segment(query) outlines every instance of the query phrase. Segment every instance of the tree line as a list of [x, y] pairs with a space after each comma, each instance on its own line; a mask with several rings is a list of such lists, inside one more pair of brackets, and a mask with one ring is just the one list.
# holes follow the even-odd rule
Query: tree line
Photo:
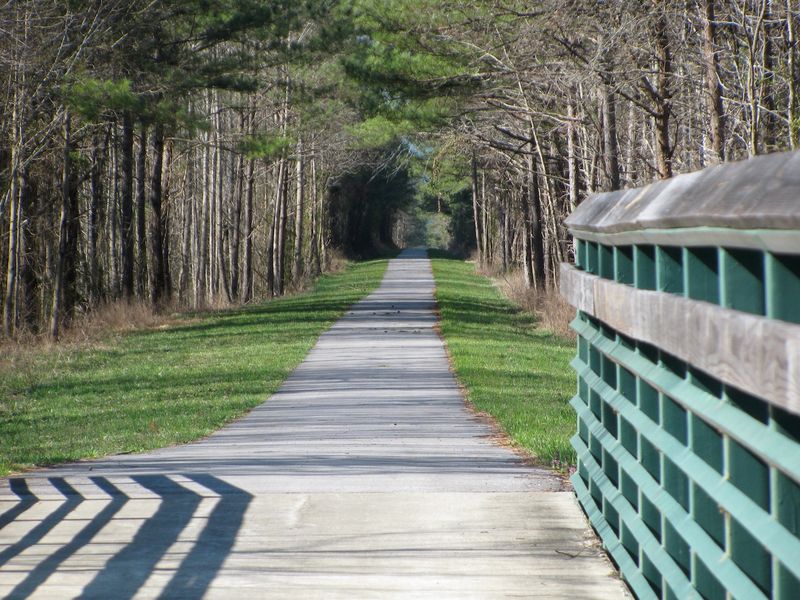
[[557, 266], [572, 250], [562, 219], [588, 194], [644, 183], [719, 162], [798, 147], [797, 28], [800, 9], [796, 0], [634, 0], [588, 1], [435, 0], [161, 0], [144, 4], [127, 0], [48, 2], [21, 0], [0, 6], [0, 111], [0, 267], [4, 336], [41, 331], [55, 338], [74, 316], [105, 302], [141, 300], [157, 307], [173, 302], [192, 308], [247, 302], [280, 294], [324, 270], [335, 250], [365, 255], [400, 235], [397, 216], [414, 195], [431, 209], [449, 215], [453, 242], [499, 269], [522, 268], [527, 285], [543, 291], [556, 285]]
[[355, 119], [344, 98], [336, 61], [325, 54], [320, 19], [332, 7], [316, 2], [237, 0], [136, 2], [129, 0], [48, 3], [21, 0], [0, 6], [0, 74], [3, 84], [0, 127], [0, 217], [3, 331], [7, 337], [22, 331], [45, 332], [54, 338], [78, 314], [105, 302], [140, 300], [158, 308], [175, 300], [192, 309], [274, 296], [327, 268], [332, 236], [350, 216], [347, 202], [333, 216], [327, 206], [332, 181], [378, 159], [375, 151], [354, 146], [344, 126]]
[[376, 81], [386, 81], [385, 63], [392, 65], [391, 82], [397, 92], [426, 107], [438, 102], [449, 112], [447, 125], [433, 130], [425, 194], [454, 213], [457, 231], [472, 229], [471, 240], [480, 261], [498, 269], [521, 268], [528, 286], [545, 290], [557, 284], [558, 263], [569, 257], [572, 245], [562, 221], [588, 194], [637, 186], [722, 162], [798, 148], [798, 97], [797, 32], [800, 4], [794, 0], [611, 0], [606, 2], [568, 1], [530, 3], [499, 0], [489, 2], [414, 2], [413, 10], [389, 12], [375, 18], [384, 34], [384, 46], [375, 52], [392, 55], [368, 74]]

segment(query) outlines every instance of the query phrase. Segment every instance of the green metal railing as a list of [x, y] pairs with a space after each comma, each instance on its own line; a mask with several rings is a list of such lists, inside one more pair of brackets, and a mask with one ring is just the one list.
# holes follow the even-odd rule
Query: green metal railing
[[611, 246], [576, 238], [576, 267], [589, 273], [641, 289], [672, 293], [749, 313], [800, 324], [800, 254], [779, 254], [756, 249], [713, 247], [687, 247], [656, 245], [629, 245]]
[[[577, 414], [577, 432], [572, 441], [579, 463], [572, 480], [577, 497], [625, 580], [638, 598], [768, 598], [791, 600], [800, 599], [800, 414], [779, 388], [746, 391], [732, 384], [746, 369], [772, 369], [793, 383], [800, 380], [800, 275], [800, 246], [781, 232], [781, 242], [770, 242], [772, 233], [759, 227], [763, 216], [751, 217], [729, 237], [718, 227], [664, 228], [657, 218], [646, 226], [619, 208], [629, 197], [617, 194], [594, 197], [567, 222], [576, 240], [575, 266], [562, 268], [562, 289], [579, 310], [572, 325], [578, 336], [578, 351], [572, 365], [577, 374], [577, 392], [571, 403]], [[689, 360], [691, 347], [680, 356], [667, 351], [654, 340], [635, 339], [636, 322], [659, 314], [618, 317], [604, 296], [635, 300], [665, 298], [675, 306], [708, 310], [708, 304], [718, 305], [719, 323], [709, 325], [731, 344], [753, 345], [753, 363], [721, 364], [701, 369]], [[775, 349], [770, 340], [757, 337], [776, 321], [789, 340]], [[668, 190], [658, 189], [649, 194], [670, 215]], [[606, 229], [590, 226], [589, 218], [603, 220]], [[677, 198], [675, 212], [691, 213]], [[648, 205], [647, 188], [635, 202]], [[737, 332], [743, 322], [751, 336]]]

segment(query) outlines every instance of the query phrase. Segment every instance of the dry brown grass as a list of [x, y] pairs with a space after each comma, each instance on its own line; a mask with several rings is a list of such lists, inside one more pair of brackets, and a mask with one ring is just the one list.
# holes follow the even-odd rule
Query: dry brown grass
[[[0, 374], [11, 369], [19, 369], [23, 363], [28, 365], [37, 354], [60, 353], [86, 347], [98, 347], [105, 341], [123, 333], [140, 330], [164, 328], [185, 322], [194, 317], [179, 313], [186, 311], [194, 316], [223, 311], [239, 306], [220, 295], [215, 301], [198, 308], [190, 308], [176, 302], [161, 306], [156, 311], [148, 301], [140, 300], [127, 301], [121, 300], [104, 303], [76, 315], [66, 327], [62, 327], [59, 342], [53, 342], [46, 333], [35, 333], [21, 329], [12, 340], [0, 337]], [[324, 270], [326, 274], [342, 272], [350, 263], [339, 250], [329, 250]], [[304, 292], [311, 288], [316, 279], [306, 275], [300, 281], [289, 286], [286, 291], [288, 295]], [[265, 298], [256, 298], [254, 302], [263, 302]]]
[[[327, 253], [325, 265], [321, 265], [323, 269], [323, 274], [334, 274], [345, 270], [351, 262], [346, 258], [342, 252], [336, 249], [330, 249]], [[286, 294], [296, 294], [311, 290], [317, 278], [306, 272], [297, 281], [293, 281], [288, 284], [286, 290]]]
[[569, 325], [574, 320], [576, 312], [574, 308], [555, 290], [549, 290], [541, 299], [541, 314], [543, 325], [560, 336], [575, 341], [576, 335]]
[[63, 328], [59, 341], [55, 342], [45, 333], [36, 334], [28, 331], [20, 331], [14, 339], [0, 339], [0, 410], [3, 406], [3, 396], [9, 392], [1, 383], [5, 375], [12, 375], [18, 380], [28, 381], [31, 387], [41, 378], [41, 370], [51, 368], [53, 359], [57, 363], [74, 351], [92, 348], [102, 348], [122, 333], [145, 329], [165, 328], [182, 320], [170, 310], [155, 311], [147, 303], [140, 301], [128, 302], [120, 300], [115, 302], [102, 304], [87, 312], [77, 315], [68, 326]]
[[323, 266], [324, 273], [335, 273], [343, 271], [350, 263], [343, 253], [337, 249], [330, 249], [327, 251], [326, 262]]
[[169, 325], [177, 320], [174, 306], [161, 306], [157, 312], [148, 302], [139, 300], [131, 302], [119, 301], [102, 304], [77, 318], [64, 334], [75, 341], [94, 341], [105, 338], [110, 334], [145, 329], [152, 329]]
[[[181, 324], [210, 313], [222, 312], [240, 306], [229, 301], [223, 296], [219, 296], [215, 301], [198, 308], [189, 308], [176, 302], [154, 309], [149, 302], [142, 300], [108, 302], [76, 315], [66, 327], [62, 327], [59, 342], [53, 342], [47, 334], [20, 330], [13, 339], [0, 338], [0, 377], [5, 373], [33, 373], [42, 359], [52, 355], [61, 356], [75, 350], [102, 347], [126, 332], [167, 328], [174, 325]], [[339, 250], [330, 250], [323, 270], [328, 274], [337, 273], [346, 269], [350, 262]], [[287, 296], [305, 292], [312, 288], [316, 278], [305, 276], [299, 281], [289, 286], [286, 291]], [[256, 298], [253, 302], [264, 302], [265, 298]]]
[[104, 342], [122, 333], [138, 330], [162, 328], [184, 321], [174, 311], [172, 306], [163, 306], [157, 312], [146, 301], [118, 301], [101, 304], [91, 310], [76, 315], [68, 326], [63, 328], [58, 342], [53, 342], [46, 333], [35, 333], [20, 330], [14, 339], [0, 339], [0, 374], [13, 370], [18, 372], [37, 363], [37, 359], [51, 354], [61, 354], [81, 348], [102, 346]]
[[564, 300], [556, 290], [550, 290], [539, 292], [526, 286], [523, 272], [519, 270], [502, 273], [498, 268], [488, 268], [484, 266], [479, 269], [481, 273], [492, 278], [499, 290], [512, 302], [524, 311], [535, 314], [542, 326], [560, 337], [571, 340], [575, 340], [575, 334], [569, 326], [575, 315], [575, 309]]

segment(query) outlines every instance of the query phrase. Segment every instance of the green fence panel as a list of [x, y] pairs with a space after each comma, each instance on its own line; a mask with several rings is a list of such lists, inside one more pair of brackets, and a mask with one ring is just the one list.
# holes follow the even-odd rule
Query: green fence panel
[[[716, 167], [684, 178], [682, 185], [658, 183], [643, 189], [599, 195], [586, 201], [566, 222], [575, 239], [575, 265], [562, 267], [562, 293], [579, 309], [572, 326], [577, 334], [577, 353], [572, 363], [577, 376], [577, 392], [571, 402], [577, 416], [577, 432], [571, 440], [579, 461], [572, 482], [579, 502], [632, 591], [638, 598], [740, 598], [797, 600], [800, 594], [800, 317], [800, 179], [747, 187], [761, 192], [757, 198], [745, 199], [743, 178], [780, 173], [790, 165], [800, 169], [800, 154], [785, 154]], [[690, 340], [699, 335], [719, 336], [718, 360], [693, 361]], [[654, 338], [636, 339], [643, 319], [656, 320], [662, 328]]]

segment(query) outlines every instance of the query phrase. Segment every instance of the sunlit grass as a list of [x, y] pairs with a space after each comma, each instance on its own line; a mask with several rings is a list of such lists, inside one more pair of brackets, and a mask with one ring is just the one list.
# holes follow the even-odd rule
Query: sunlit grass
[[191, 317], [170, 328], [129, 334], [94, 349], [35, 355], [12, 371], [0, 372], [0, 475], [42, 465], [125, 452], [136, 452], [189, 441], [204, 437], [267, 399], [305, 356], [319, 336], [352, 304], [378, 286], [388, 261], [382, 260], [356, 264], [342, 273], [322, 277], [310, 292], [243, 309]]
[[575, 353], [573, 344], [537, 327], [534, 317], [517, 309], [500, 294], [486, 277], [476, 275], [473, 264], [439, 257], [432, 252], [437, 289], [436, 294], [442, 317], [441, 327], [459, 380], [467, 388], [469, 399], [476, 408], [493, 416], [515, 444], [533, 454], [538, 462], [563, 468], [575, 463], [575, 455], [568, 441], [575, 429], [575, 415], [568, 403], [575, 391], [575, 378], [568, 364]]

